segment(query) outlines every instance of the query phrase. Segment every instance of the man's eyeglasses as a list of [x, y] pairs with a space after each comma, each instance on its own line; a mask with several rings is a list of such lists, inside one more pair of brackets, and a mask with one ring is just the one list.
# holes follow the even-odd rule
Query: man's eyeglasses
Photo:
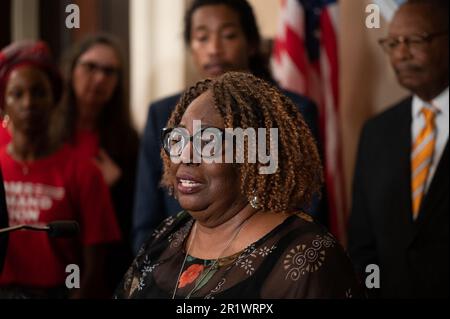
[[436, 37], [448, 34], [448, 31], [444, 31], [428, 34], [406, 36], [390, 37], [380, 39], [378, 41], [386, 53], [392, 53], [400, 44], [404, 43], [409, 50], [416, 51], [420, 51], [426, 48], [427, 45]]
[[192, 142], [194, 150], [203, 158], [211, 158], [222, 153], [223, 141], [224, 143], [225, 130], [213, 127], [207, 127], [200, 130], [191, 136], [186, 128], [180, 127], [174, 128], [163, 128], [161, 134], [161, 140], [163, 148], [168, 155], [174, 157], [179, 157], [189, 142]]
[[112, 77], [117, 75], [119, 71], [117, 67], [98, 64], [98, 63], [87, 61], [83, 61], [85, 62], [79, 62], [78, 64], [84, 68], [88, 73], [92, 74], [97, 72], [101, 72], [107, 77]]

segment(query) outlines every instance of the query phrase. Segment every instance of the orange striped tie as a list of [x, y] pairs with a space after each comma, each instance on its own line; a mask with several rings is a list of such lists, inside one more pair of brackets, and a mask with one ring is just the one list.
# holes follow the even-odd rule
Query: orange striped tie
[[421, 111], [423, 113], [425, 120], [425, 126], [418, 135], [412, 147], [411, 161], [412, 183], [411, 187], [412, 195], [412, 205], [413, 219], [416, 220], [419, 213], [419, 209], [425, 192], [425, 188], [431, 164], [435, 146], [436, 140], [435, 118], [435, 114], [432, 109], [423, 107]]

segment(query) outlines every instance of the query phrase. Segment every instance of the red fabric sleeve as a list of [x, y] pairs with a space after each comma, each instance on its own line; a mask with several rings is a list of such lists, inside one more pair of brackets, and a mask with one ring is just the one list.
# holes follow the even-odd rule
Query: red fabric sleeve
[[[7, 145], [11, 140], [11, 136], [9, 132], [1, 125], [0, 126], [0, 148]], [[3, 120], [0, 116], [0, 125]]]

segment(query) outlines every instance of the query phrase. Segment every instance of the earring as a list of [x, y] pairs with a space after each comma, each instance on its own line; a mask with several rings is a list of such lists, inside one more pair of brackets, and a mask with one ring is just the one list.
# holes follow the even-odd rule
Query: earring
[[6, 129], [8, 127], [10, 119], [8, 115], [6, 115], [8, 114], [4, 115], [2, 123], [2, 127]]
[[173, 186], [169, 186], [168, 189], [168, 195], [171, 196], [173, 196], [176, 200], [177, 198], [177, 197], [175, 193], [174, 188]]
[[252, 208], [257, 209], [259, 208], [259, 201], [258, 196], [257, 196], [255, 191], [254, 191], [252, 196], [250, 200], [249, 201], [250, 204]]

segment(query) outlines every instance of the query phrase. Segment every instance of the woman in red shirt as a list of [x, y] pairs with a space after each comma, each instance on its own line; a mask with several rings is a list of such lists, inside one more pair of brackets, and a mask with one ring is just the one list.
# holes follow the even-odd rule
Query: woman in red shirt
[[[10, 119], [12, 126], [12, 141], [0, 150], [0, 163], [3, 174], [10, 226], [25, 224], [43, 225], [56, 220], [76, 220], [80, 225], [80, 236], [71, 239], [49, 238], [46, 233], [23, 231], [18, 231], [10, 234], [6, 258], [4, 268], [0, 275], [0, 297], [24, 298], [69, 297], [95, 297], [104, 296], [102, 277], [106, 268], [105, 261], [106, 244], [120, 240], [120, 232], [115, 217], [109, 192], [100, 171], [91, 161], [79, 157], [73, 149], [62, 142], [61, 134], [57, 134], [57, 103], [61, 95], [62, 83], [57, 70], [51, 59], [47, 46], [42, 42], [17, 42], [4, 49], [0, 54], [0, 108]], [[78, 268], [81, 275], [79, 289], [68, 289], [67, 285], [68, 269], [73, 269], [73, 265]]]
[[111, 265], [108, 269], [109, 288], [112, 292], [124, 274], [132, 260], [130, 237], [134, 195], [135, 177], [138, 147], [138, 136], [132, 125], [130, 117], [126, 64], [122, 55], [120, 45], [116, 39], [106, 34], [97, 34], [86, 37], [72, 46], [65, 56], [64, 63], [65, 91], [62, 101], [62, 105], [66, 110], [66, 126], [68, 134], [68, 141], [81, 156], [94, 160], [101, 171], [110, 190], [116, 215], [123, 235], [123, 241], [115, 246], [108, 258]]

